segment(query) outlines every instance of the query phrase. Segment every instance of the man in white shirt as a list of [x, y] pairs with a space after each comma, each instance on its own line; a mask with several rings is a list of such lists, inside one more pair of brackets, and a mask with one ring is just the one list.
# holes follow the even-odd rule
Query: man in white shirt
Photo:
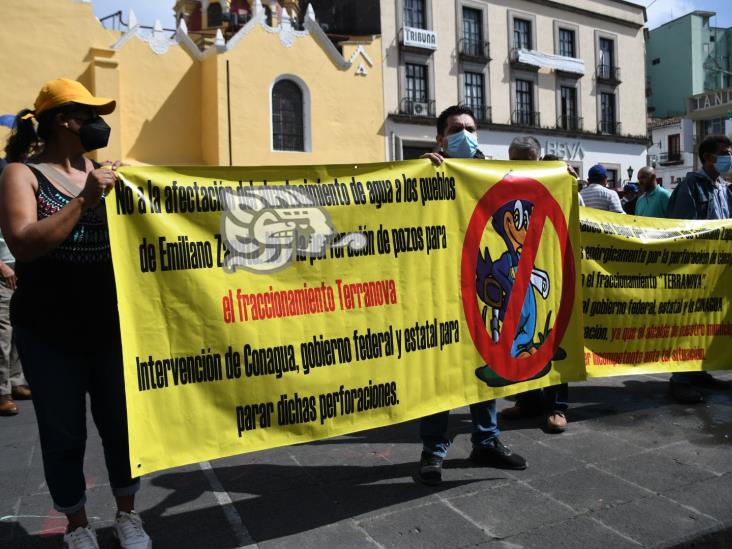
[[616, 192], [607, 188], [607, 172], [604, 166], [598, 164], [591, 167], [588, 174], [588, 186], [580, 192], [586, 206], [589, 207], [617, 213], [624, 214], [620, 199]]

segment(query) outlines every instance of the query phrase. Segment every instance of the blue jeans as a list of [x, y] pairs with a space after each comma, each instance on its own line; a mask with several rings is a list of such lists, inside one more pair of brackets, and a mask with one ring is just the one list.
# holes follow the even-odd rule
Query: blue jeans
[[[491, 446], [500, 434], [497, 424], [496, 405], [495, 400], [490, 400], [469, 406], [473, 425], [471, 439], [473, 447]], [[447, 437], [449, 410], [421, 418], [420, 435], [422, 439], [424, 453], [443, 458], [447, 456], [447, 450], [452, 441]]]
[[120, 345], [110, 345], [99, 350], [90, 351], [83, 348], [83, 337], [72, 344], [53, 343], [33, 331], [15, 326], [16, 343], [32, 393], [39, 431], [45, 477], [56, 511], [68, 514], [81, 510], [86, 502], [83, 467], [86, 439], [86, 392], [90, 395], [92, 416], [103, 442], [105, 459], [111, 487], [115, 496], [133, 495], [139, 488], [139, 479], [132, 479], [129, 459], [127, 422], [121, 350]]
[[523, 408], [549, 414], [556, 411], [562, 412], [566, 412], [569, 407], [568, 403], [569, 399], [567, 382], [556, 385], [528, 391], [516, 395], [516, 403]]

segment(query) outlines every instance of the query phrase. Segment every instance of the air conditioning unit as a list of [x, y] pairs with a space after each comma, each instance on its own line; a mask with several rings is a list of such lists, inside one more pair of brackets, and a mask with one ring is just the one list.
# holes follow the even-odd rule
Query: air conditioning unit
[[418, 116], [427, 116], [428, 114], [429, 107], [428, 103], [424, 102], [413, 102], [412, 105], [412, 114]]

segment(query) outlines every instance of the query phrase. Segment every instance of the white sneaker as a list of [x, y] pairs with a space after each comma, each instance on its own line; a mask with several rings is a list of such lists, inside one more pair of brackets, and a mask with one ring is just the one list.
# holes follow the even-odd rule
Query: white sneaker
[[96, 535], [93, 529], [89, 526], [85, 527], [79, 527], [72, 531], [64, 534], [64, 549], [99, 549]]
[[152, 549], [152, 544], [151, 539], [144, 530], [142, 520], [134, 511], [130, 513], [119, 512], [114, 523], [114, 532], [119, 542], [122, 549]]

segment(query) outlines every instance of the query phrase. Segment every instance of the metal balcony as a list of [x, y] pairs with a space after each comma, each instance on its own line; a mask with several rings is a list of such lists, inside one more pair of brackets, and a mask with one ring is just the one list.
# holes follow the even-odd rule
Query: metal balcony
[[399, 114], [422, 117], [435, 117], [435, 100], [427, 100], [419, 101], [409, 98], [402, 98], [400, 102]]
[[666, 165], [683, 164], [684, 161], [682, 152], [662, 152], [659, 156], [659, 165]]
[[512, 119], [511, 121], [513, 125], [528, 127], [540, 127], [540, 113], [536, 112], [529, 111], [515, 110], [512, 115]]
[[598, 121], [598, 129], [599, 133], [611, 135], [621, 135], [621, 123], [613, 120], [602, 120], [602, 119]]
[[607, 84], [616, 85], [621, 83], [620, 72], [620, 68], [615, 66], [605, 64], [601, 64], [597, 66], [596, 77], [597, 81], [607, 83]]
[[492, 107], [485, 105], [463, 104], [472, 110], [478, 123], [492, 123]]
[[459, 41], [458, 48], [460, 60], [479, 63], [486, 63], [491, 61], [490, 54], [489, 42], [470, 39], [462, 38]]
[[583, 131], [583, 118], [581, 117], [564, 115], [560, 115], [557, 120], [557, 128], [570, 131]]

